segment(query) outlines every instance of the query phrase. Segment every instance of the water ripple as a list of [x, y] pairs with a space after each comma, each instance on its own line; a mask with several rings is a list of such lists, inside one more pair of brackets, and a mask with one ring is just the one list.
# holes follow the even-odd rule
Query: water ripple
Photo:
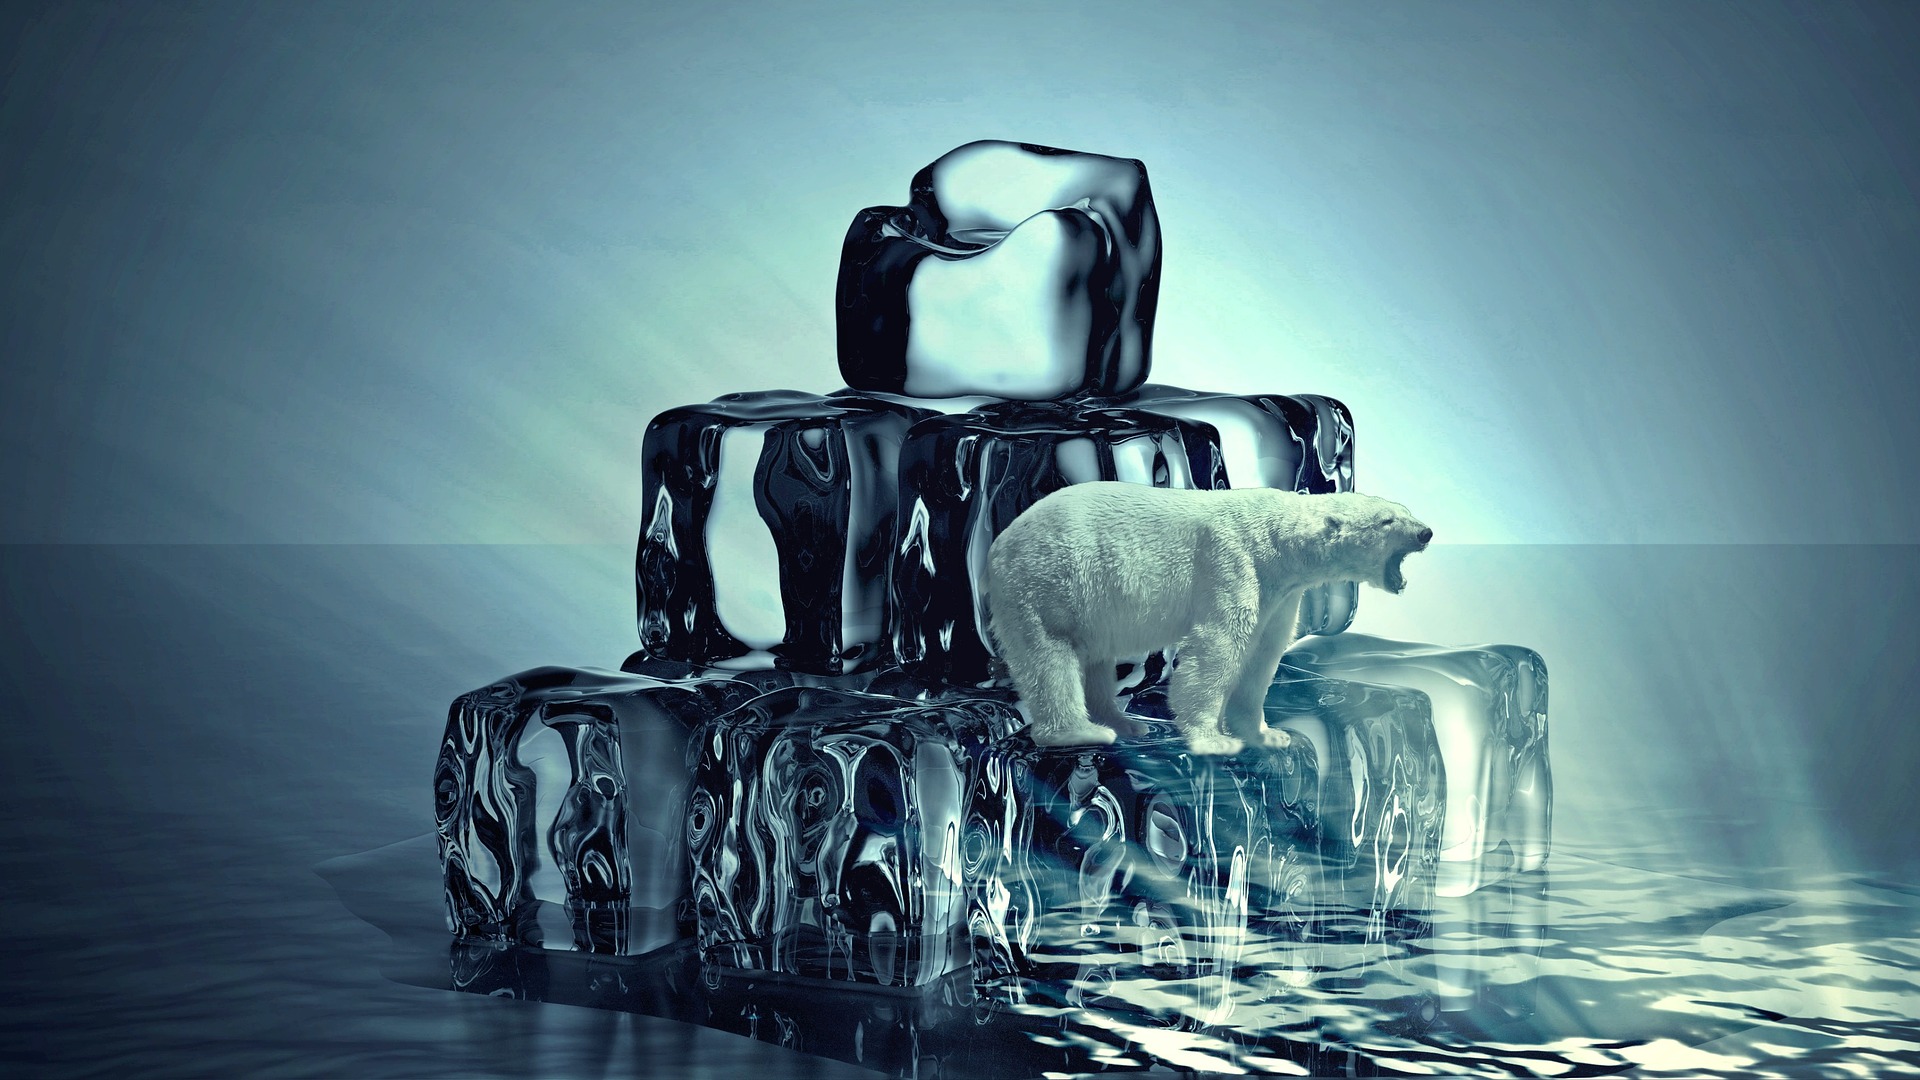
[[1089, 943], [1058, 947], [1068, 975], [975, 983], [965, 972], [916, 994], [887, 994], [704, 970], [687, 946], [639, 958], [604, 958], [511, 947], [456, 946], [449, 972], [445, 941], [404, 922], [434, 927], [435, 898], [404, 858], [432, 859], [430, 850], [412, 843], [328, 864], [324, 871], [357, 915], [387, 930], [413, 958], [406, 980], [481, 993], [667, 1016], [898, 1074], [964, 1077], [1149, 1069], [1318, 1075], [1359, 1072], [1394, 1075], [1577, 1076], [1622, 1072], [1648, 1076], [1881, 1075], [1920, 1067], [1920, 1025], [1910, 1017], [1920, 993], [1920, 892], [1842, 875], [1810, 880], [1788, 894], [1556, 854], [1551, 868], [1448, 901], [1386, 938], [1316, 941], [1249, 934], [1226, 963], [1219, 948], [1175, 933], [1172, 952], [1115, 951]]

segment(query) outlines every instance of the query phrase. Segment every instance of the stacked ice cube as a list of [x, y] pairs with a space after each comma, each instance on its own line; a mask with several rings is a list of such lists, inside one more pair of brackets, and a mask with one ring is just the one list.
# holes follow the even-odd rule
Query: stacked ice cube
[[[450, 923], [461, 937], [631, 955], [693, 935], [707, 964], [914, 987], [972, 965], [977, 977], [1022, 976], [1089, 959], [1232, 972], [1250, 931], [1298, 943], [1302, 959], [1334, 939], [1380, 940], [1433, 901], [1545, 860], [1549, 808], [1544, 667], [1528, 649], [1339, 644], [1356, 605], [1353, 584], [1319, 590], [1302, 605], [1300, 667], [1282, 667], [1267, 701], [1269, 720], [1296, 733], [1292, 748], [1220, 759], [1189, 756], [1167, 725], [1145, 739], [1100, 749], [1035, 747], [1010, 687], [996, 681], [980, 586], [991, 540], [1030, 504], [1066, 484], [1109, 479], [1188, 489], [1263, 485], [1319, 494], [1353, 489], [1353, 417], [1342, 403], [1315, 395], [1209, 393], [1146, 384], [1160, 263], [1158, 222], [1141, 162], [1019, 144], [980, 141], [948, 153], [915, 176], [908, 205], [861, 210], [844, 244], [837, 292], [840, 392], [754, 391], [660, 413], [644, 434], [641, 482], [646, 506], [635, 566], [641, 646], [620, 673], [537, 669], [463, 696], [452, 707], [435, 783]], [[1166, 718], [1159, 655], [1117, 667], [1114, 687], [1142, 717]]]

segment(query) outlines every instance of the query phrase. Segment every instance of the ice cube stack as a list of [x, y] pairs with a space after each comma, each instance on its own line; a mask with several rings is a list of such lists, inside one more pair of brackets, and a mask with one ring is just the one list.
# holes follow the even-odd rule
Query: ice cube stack
[[[631, 956], [694, 937], [706, 964], [912, 988], [969, 967], [976, 978], [1025, 977], [1095, 956], [1231, 970], [1249, 931], [1299, 943], [1378, 938], [1451, 895], [1545, 862], [1550, 811], [1545, 669], [1536, 653], [1513, 646], [1449, 649], [1348, 636], [1357, 587], [1326, 587], [1302, 603], [1301, 642], [1268, 695], [1268, 720], [1297, 734], [1291, 748], [1214, 759], [1188, 755], [1168, 723], [1144, 739], [1096, 749], [1035, 747], [1011, 687], [995, 679], [979, 584], [991, 540], [1027, 506], [1066, 484], [1111, 479], [1168, 487], [1271, 486], [1318, 494], [1353, 489], [1353, 419], [1343, 403], [1317, 395], [1207, 393], [1147, 384], [1160, 261], [1159, 224], [1141, 162], [1005, 142], [977, 142], [948, 153], [913, 177], [908, 205], [861, 210], [844, 241], [836, 298], [842, 391], [750, 391], [660, 413], [645, 430], [640, 481], [646, 503], [635, 565], [641, 647], [619, 671], [535, 668], [456, 700], [436, 768], [437, 820], [451, 929], [458, 937]], [[1165, 719], [1159, 655], [1117, 667], [1114, 686], [1138, 716]]]

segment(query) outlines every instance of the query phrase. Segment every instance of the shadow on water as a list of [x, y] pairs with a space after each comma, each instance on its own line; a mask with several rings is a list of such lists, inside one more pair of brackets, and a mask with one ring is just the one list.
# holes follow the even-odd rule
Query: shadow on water
[[1833, 1072], [1875, 1075], [1920, 1064], [1920, 1027], [1902, 1012], [1920, 988], [1920, 894], [1889, 883], [1838, 877], [1783, 894], [1557, 854], [1551, 867], [1448, 900], [1398, 934], [1370, 941], [1328, 933], [1312, 944], [1251, 934], [1229, 966], [1184, 959], [1206, 954], [1203, 942], [1179, 957], [1149, 950], [1105, 955], [1066, 944], [1039, 977], [975, 984], [965, 971], [915, 993], [855, 988], [702, 966], [688, 941], [642, 957], [617, 958], [518, 946], [452, 943], [443, 935], [432, 839], [425, 836], [319, 867], [349, 909], [393, 938], [384, 974], [409, 985], [655, 1016], [723, 1031], [894, 1075], [972, 1077], [1145, 1070], [1360, 1075], [1740, 1075]]

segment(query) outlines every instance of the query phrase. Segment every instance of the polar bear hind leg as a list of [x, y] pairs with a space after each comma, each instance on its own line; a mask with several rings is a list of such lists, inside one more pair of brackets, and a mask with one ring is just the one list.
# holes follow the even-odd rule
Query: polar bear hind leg
[[1224, 706], [1244, 667], [1255, 620], [1249, 615], [1223, 611], [1214, 617], [1205, 617], [1178, 645], [1178, 660], [1170, 677], [1169, 700], [1175, 723], [1181, 728], [1191, 752], [1201, 755], [1232, 755], [1244, 748], [1243, 740], [1226, 733], [1222, 726]]
[[1247, 653], [1246, 661], [1225, 704], [1224, 725], [1226, 731], [1252, 745], [1281, 750], [1291, 745], [1291, 736], [1286, 730], [1271, 728], [1265, 722], [1264, 699], [1285, 652], [1293, 641], [1298, 617], [1299, 595], [1294, 593], [1280, 603], [1261, 620]]

